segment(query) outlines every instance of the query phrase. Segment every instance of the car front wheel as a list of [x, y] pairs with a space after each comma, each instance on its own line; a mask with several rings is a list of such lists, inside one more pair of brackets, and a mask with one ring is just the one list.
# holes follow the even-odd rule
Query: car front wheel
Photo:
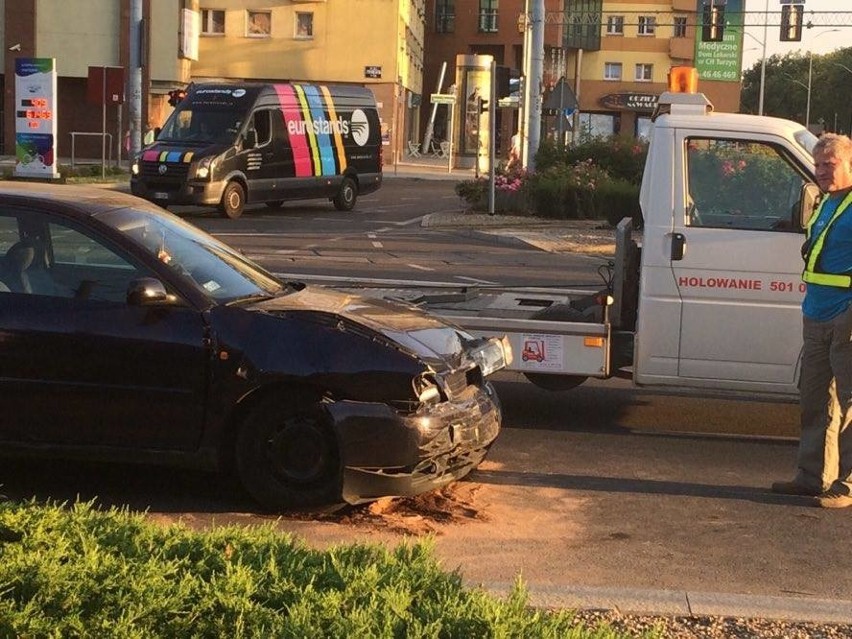
[[338, 449], [328, 416], [320, 403], [298, 404], [278, 400], [262, 402], [246, 419], [237, 438], [236, 455], [237, 470], [242, 483], [250, 495], [265, 508], [273, 511], [333, 504], [341, 502], [342, 478]]
[[228, 183], [224, 190], [219, 207], [224, 216], [230, 219], [236, 219], [241, 216], [245, 203], [245, 191], [240, 183], [233, 181]]

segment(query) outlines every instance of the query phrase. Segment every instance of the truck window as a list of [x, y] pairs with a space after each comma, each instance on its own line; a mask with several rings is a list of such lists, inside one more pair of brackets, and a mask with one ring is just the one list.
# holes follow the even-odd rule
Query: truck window
[[686, 213], [688, 226], [799, 232], [796, 214], [805, 177], [773, 145], [759, 142], [724, 139], [689, 138], [686, 143], [688, 201]]

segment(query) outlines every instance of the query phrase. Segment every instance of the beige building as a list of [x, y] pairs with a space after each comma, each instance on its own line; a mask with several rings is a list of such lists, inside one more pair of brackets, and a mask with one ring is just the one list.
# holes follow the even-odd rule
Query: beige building
[[192, 64], [192, 80], [197, 81], [216, 79], [324, 81], [367, 85], [376, 97], [382, 122], [386, 164], [395, 162], [410, 131], [418, 126], [418, 102], [422, 93], [424, 42], [425, 0], [200, 0], [201, 23], [198, 60]]
[[[56, 105], [58, 132], [55, 149], [60, 157], [71, 155], [71, 132], [75, 133], [75, 152], [80, 157], [100, 157], [104, 112], [101, 106], [87, 101], [89, 67], [129, 67], [129, 18], [130, 0], [0, 0], [0, 50], [4, 55], [2, 83], [3, 93], [0, 152], [12, 155], [15, 151], [15, 58], [55, 58], [58, 78], [58, 96]], [[182, 86], [190, 79], [188, 61], [180, 57], [178, 36], [181, 32], [181, 9], [198, 0], [143, 0], [143, 22], [145, 49], [143, 53], [142, 126], [148, 118], [156, 119], [165, 115], [165, 96], [169, 89]], [[128, 104], [109, 101], [106, 110], [106, 131], [113, 150], [112, 157], [125, 154], [124, 135], [128, 128]], [[121, 81], [111, 95], [123, 88]]]

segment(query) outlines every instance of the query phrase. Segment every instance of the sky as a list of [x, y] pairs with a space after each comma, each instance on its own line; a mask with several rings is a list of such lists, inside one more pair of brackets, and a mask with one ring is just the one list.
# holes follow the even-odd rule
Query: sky
[[[768, 27], [766, 41], [766, 55], [791, 53], [797, 51], [825, 54], [837, 49], [852, 46], [852, 0], [802, 0], [804, 7], [804, 24], [808, 23], [810, 11], [816, 12], [833, 11], [838, 13], [833, 16], [821, 16], [812, 18], [816, 26], [810, 29], [804, 28], [801, 42], [779, 42], [780, 29], [778, 24], [781, 8], [781, 0], [746, 0], [745, 8], [747, 12], [765, 12], [768, 8], [770, 12], [777, 12], [778, 16], [769, 20], [777, 25]], [[763, 57], [764, 26], [747, 26], [743, 46], [743, 69], [750, 68]], [[759, 21], [754, 16], [745, 20], [746, 25]]]

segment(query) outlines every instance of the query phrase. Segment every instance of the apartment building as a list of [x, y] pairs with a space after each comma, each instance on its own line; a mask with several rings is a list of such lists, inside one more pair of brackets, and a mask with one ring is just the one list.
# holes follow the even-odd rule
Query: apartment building
[[[657, 99], [666, 88], [668, 70], [675, 65], [697, 65], [701, 74], [699, 88], [706, 93], [719, 111], [735, 111], [739, 109], [742, 42], [741, 14], [744, 0], [727, 0], [731, 17], [723, 42], [702, 42], [700, 24], [704, 0], [545, 0], [544, 103], [560, 77], [565, 77], [580, 105], [567, 123], [580, 135], [644, 135]], [[452, 70], [457, 54], [491, 54], [497, 62], [521, 72], [523, 55], [525, 0], [427, 0], [425, 94], [437, 91], [436, 83], [443, 61]], [[501, 109], [498, 115], [498, 153], [506, 154], [509, 138], [517, 126], [517, 110]], [[564, 114], [544, 114], [543, 133], [554, 137]], [[436, 135], [443, 133], [440, 108], [435, 127]], [[425, 121], [431, 107], [425, 103], [420, 117]]]
[[394, 162], [401, 152], [403, 142], [418, 125], [418, 101], [422, 92], [424, 48], [425, 0], [200, 0], [201, 23], [198, 60], [192, 64], [192, 80], [199, 81], [215, 79], [319, 81], [337, 83], [354, 83], [367, 86], [372, 90], [379, 104], [386, 164]]
[[[129, 20], [130, 0], [74, 0], [0, 0], [0, 49], [4, 56], [3, 74], [0, 80], [3, 92], [0, 135], [0, 154], [15, 154], [15, 58], [55, 58], [58, 78], [56, 107], [58, 135], [55, 145], [57, 155], [70, 157], [73, 135], [77, 157], [101, 157], [101, 134], [106, 130], [113, 158], [126, 154], [124, 139], [128, 127], [128, 111], [123, 93], [117, 101], [109, 100], [105, 110], [87, 101], [89, 67], [129, 67]], [[142, 56], [142, 122], [162, 117], [167, 108], [166, 99], [168, 90], [185, 85], [189, 80], [189, 62], [180, 52], [181, 10], [197, 0], [143, 0], [144, 50]]]

